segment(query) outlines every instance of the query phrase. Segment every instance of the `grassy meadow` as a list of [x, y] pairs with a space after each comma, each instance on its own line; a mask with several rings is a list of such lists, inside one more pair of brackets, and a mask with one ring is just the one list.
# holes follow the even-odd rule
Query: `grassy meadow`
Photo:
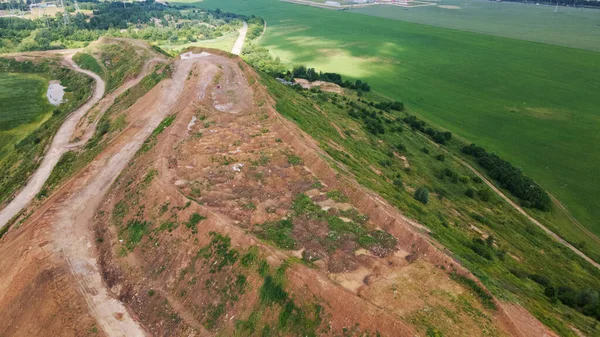
[[23, 74], [0, 72], [0, 110], [0, 162], [15, 144], [26, 137], [32, 132], [51, 115], [53, 108], [46, 97], [46, 93], [48, 86], [48, 80], [41, 76], [34, 74]]
[[[600, 97], [599, 92], [600, 54], [589, 51], [430, 26], [342, 11], [333, 11], [269, 0], [205, 0], [197, 6], [261, 16], [268, 22], [267, 31], [260, 42], [288, 64], [302, 63], [320, 70], [337, 72], [345, 76], [366, 80], [376, 92], [388, 98], [402, 100], [410, 111], [496, 153], [521, 168], [561, 201], [580, 222], [596, 234], [600, 235], [600, 206], [600, 190], [594, 168], [600, 167], [600, 146], [589, 146], [600, 142]], [[522, 25], [511, 29], [526, 34], [527, 27]], [[573, 39], [585, 34], [571, 33]], [[555, 30], [548, 21], [547, 30]], [[523, 7], [536, 9], [543, 6]]]

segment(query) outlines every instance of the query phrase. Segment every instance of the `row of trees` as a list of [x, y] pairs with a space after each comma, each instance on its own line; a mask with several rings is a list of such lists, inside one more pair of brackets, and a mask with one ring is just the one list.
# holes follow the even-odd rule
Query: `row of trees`
[[529, 3], [531, 4], [535, 3], [539, 3], [551, 5], [556, 5], [558, 2], [558, 5], [563, 6], [586, 7], [600, 7], [600, 2], [595, 0], [562, 0], [558, 1], [550, 0], [534, 0], [536, 1], [528, 0], [504, 0], [507, 1], [516, 2]]
[[439, 144], [445, 144], [452, 139], [452, 133], [449, 131], [441, 131], [434, 129], [431, 127], [427, 126], [426, 122], [420, 120], [415, 116], [409, 115], [402, 120], [414, 130], [417, 130], [431, 137], [432, 140]]
[[514, 195], [522, 200], [523, 206], [536, 208], [548, 212], [551, 208], [551, 200], [549, 196], [543, 188], [530, 178], [524, 175], [522, 171], [508, 162], [502, 159], [495, 154], [486, 152], [485, 149], [474, 144], [463, 147], [461, 151], [466, 154], [475, 157], [478, 164], [484, 168], [491, 177], [500, 183], [502, 187], [507, 189]]

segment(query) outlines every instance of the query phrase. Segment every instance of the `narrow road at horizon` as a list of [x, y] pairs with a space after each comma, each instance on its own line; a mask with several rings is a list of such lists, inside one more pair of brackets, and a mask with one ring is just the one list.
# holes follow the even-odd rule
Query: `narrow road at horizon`
[[239, 30], [239, 35], [232, 49], [231, 53], [235, 55], [240, 55], [243, 48], [243, 46], [247, 32], [248, 28], [248, 24], [244, 21], [243, 23], [243, 27]]

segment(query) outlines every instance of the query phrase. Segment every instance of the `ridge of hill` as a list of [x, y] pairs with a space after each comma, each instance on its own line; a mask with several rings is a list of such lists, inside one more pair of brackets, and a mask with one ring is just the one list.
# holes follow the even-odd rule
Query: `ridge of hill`
[[[511, 208], [487, 193], [453, 158], [441, 157], [438, 148], [385, 113], [353, 98], [314, 89], [297, 92], [254, 70], [239, 58], [216, 50], [192, 49], [188, 57], [159, 64], [142, 79], [109, 103], [100, 120], [109, 126], [98, 130], [76, 156], [76, 162], [39, 203], [32, 205], [20, 224], [14, 227], [0, 240], [0, 299], [1, 335], [284, 335], [453, 336], [476, 335], [510, 336], [554, 335], [538, 319], [562, 335], [574, 335], [571, 325], [586, 333], [594, 334], [593, 320], [566, 306], [550, 302], [536, 274], [552, 285], [597, 286], [597, 271], [531, 226]], [[350, 107], [372, 111], [386, 132], [374, 136], [362, 118], [349, 114]], [[423, 186], [430, 190], [427, 202], [414, 200], [413, 193]], [[551, 272], [560, 263], [574, 280]], [[464, 195], [468, 189], [474, 190], [475, 198]]]

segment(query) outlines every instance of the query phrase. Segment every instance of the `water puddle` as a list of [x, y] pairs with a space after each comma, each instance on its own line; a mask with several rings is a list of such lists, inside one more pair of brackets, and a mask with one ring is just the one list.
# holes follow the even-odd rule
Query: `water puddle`
[[63, 100], [64, 92], [65, 87], [62, 86], [59, 81], [54, 80], [49, 82], [49, 84], [47, 92], [47, 97], [51, 105], [57, 106], [61, 104]]

